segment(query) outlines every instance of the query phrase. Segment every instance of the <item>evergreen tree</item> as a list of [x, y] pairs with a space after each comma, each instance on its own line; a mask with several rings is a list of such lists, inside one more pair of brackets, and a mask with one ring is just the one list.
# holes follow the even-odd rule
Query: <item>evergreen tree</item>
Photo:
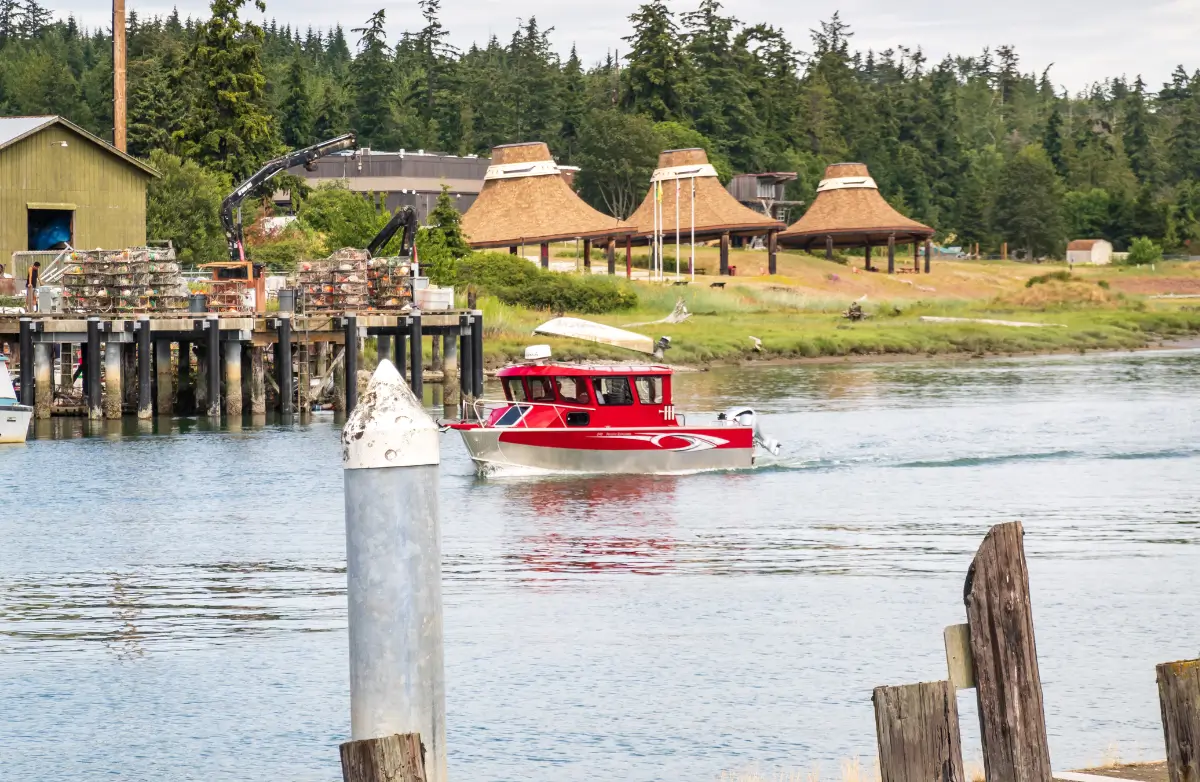
[[[180, 130], [175, 133], [182, 155], [212, 169], [229, 173], [236, 181], [245, 178], [279, 151], [274, 119], [268, 111], [265, 99], [265, 77], [261, 63], [262, 29], [256, 24], [240, 20], [238, 14], [247, 0], [212, 0], [210, 19], [202, 25], [185, 64], [194, 81], [194, 93]], [[266, 7], [258, 0], [256, 6], [261, 12]]]
[[314, 117], [312, 135], [319, 140], [333, 138], [351, 130], [350, 113], [349, 108], [339, 89], [331, 82], [326, 82]]
[[1125, 101], [1125, 113], [1123, 123], [1123, 137], [1124, 149], [1133, 172], [1142, 182], [1154, 182], [1158, 176], [1150, 132], [1151, 119], [1145, 97], [1145, 84], [1139, 75], [1136, 81], [1132, 92]]
[[561, 162], [571, 163], [578, 151], [579, 134], [587, 109], [586, 83], [581, 63], [573, 44], [569, 57], [563, 69], [563, 92], [561, 100], [562, 124], [560, 134], [561, 142], [554, 147], [554, 151], [561, 156]]
[[385, 41], [385, 9], [379, 9], [363, 27], [351, 29], [360, 34], [359, 51], [350, 68], [355, 97], [353, 120], [361, 146], [382, 147], [390, 143], [393, 127], [392, 119], [393, 73], [390, 48]]
[[1064, 155], [1063, 126], [1063, 118], [1056, 99], [1047, 121], [1042, 141], [1043, 147], [1055, 168], [1057, 174], [1063, 176], [1067, 173], [1066, 162]]
[[624, 72], [623, 107], [631, 112], [648, 115], [654, 121], [673, 119], [681, 114], [685, 58], [679, 44], [679, 31], [670, 11], [662, 0], [654, 0], [641, 6], [629, 17], [634, 33], [622, 39], [630, 43], [631, 51], [625, 55], [628, 65]]
[[305, 76], [305, 65], [298, 54], [292, 59], [284, 86], [285, 97], [281, 106], [281, 125], [283, 141], [291, 148], [302, 148], [314, 142], [312, 130], [313, 112]]
[[[181, 118], [186, 114], [185, 105], [176, 76], [177, 64], [154, 56], [134, 62], [128, 71], [130, 78], [127, 149], [133, 155], [144, 158], [149, 157], [153, 149], [175, 152], [176, 144], [174, 134], [179, 130]], [[166, 56], [173, 59], [169, 50]]]
[[1062, 185], [1046, 152], [1038, 145], [1027, 145], [1007, 162], [1001, 174], [997, 189], [995, 213], [996, 226], [1002, 236], [1026, 252], [1028, 258], [1032, 259], [1060, 251], [1064, 240], [1064, 225], [1062, 215]]

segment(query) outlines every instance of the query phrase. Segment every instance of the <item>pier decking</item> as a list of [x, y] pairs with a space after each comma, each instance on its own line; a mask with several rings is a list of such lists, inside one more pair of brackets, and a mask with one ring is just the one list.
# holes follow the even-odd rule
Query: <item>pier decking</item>
[[[334, 410], [345, 412], [356, 406], [359, 361], [364, 345], [373, 338], [377, 359], [390, 358], [418, 395], [422, 392], [425, 338], [431, 342], [431, 369], [444, 377], [446, 406], [482, 395], [483, 314], [476, 309], [431, 312], [203, 313], [178, 312], [131, 315], [72, 315], [41, 313], [0, 316], [0, 343], [8, 343], [19, 370], [22, 403], [34, 406], [36, 419], [52, 416], [55, 388], [74, 388], [76, 350], [78, 346], [84, 393], [84, 411], [89, 418], [118, 418], [129, 413], [145, 419], [157, 415], [220, 415], [264, 414], [271, 408], [285, 417], [310, 410], [313, 398], [332, 386]], [[59, 375], [54, 377], [55, 357], [62, 356]]]

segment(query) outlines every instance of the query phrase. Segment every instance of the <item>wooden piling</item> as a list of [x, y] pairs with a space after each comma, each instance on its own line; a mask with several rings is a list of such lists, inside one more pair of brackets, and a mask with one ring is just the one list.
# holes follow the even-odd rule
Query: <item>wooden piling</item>
[[137, 396], [136, 400], [137, 418], [144, 420], [152, 418], [153, 412], [152, 364], [153, 360], [152, 352], [151, 327], [149, 318], [144, 316], [136, 323], [136, 336]]
[[1167, 763], [1170, 782], [1200, 782], [1200, 658], [1160, 664], [1156, 668], [1162, 722], [1165, 740]]
[[32, 364], [34, 371], [34, 414], [37, 419], [49, 419], [51, 415], [51, 409], [53, 401], [53, 343], [38, 342], [33, 345], [32, 355], [27, 358], [22, 358], [23, 362], [28, 361]]
[[439, 372], [444, 371], [442, 353], [442, 341], [440, 332], [435, 332], [431, 338], [431, 357], [430, 366], [431, 370]]
[[728, 276], [729, 270], [730, 235], [727, 231], [720, 235], [719, 244], [719, 274], [722, 276]]
[[195, 346], [195, 382], [193, 386], [194, 400], [194, 408], [193, 413], [198, 416], [207, 414], [208, 408], [208, 391], [209, 387], [208, 376], [208, 350], [206, 344], [200, 343]]
[[874, 703], [881, 782], [965, 782], [955, 689], [947, 680], [909, 685], [875, 688], [872, 699]]
[[224, 367], [225, 371], [224, 384], [224, 403], [225, 413], [229, 416], [241, 416], [243, 409], [242, 354], [242, 343], [238, 341], [229, 341], [224, 344]]
[[195, 391], [191, 365], [192, 357], [192, 351], [191, 342], [181, 340], [178, 345], [177, 364], [177, 379], [175, 401], [175, 411], [180, 414], [193, 414], [195, 407]]
[[161, 416], [168, 416], [174, 413], [174, 379], [171, 360], [172, 348], [172, 343], [165, 339], [154, 340], [154, 354], [156, 383], [155, 406], [155, 414]]
[[264, 347], [257, 345], [252, 345], [249, 350], [249, 383], [250, 411], [252, 415], [266, 415], [266, 393]]
[[123, 396], [124, 386], [122, 379], [123, 372], [122, 343], [108, 340], [105, 344], [105, 384], [103, 404], [105, 419], [120, 419], [122, 415]]
[[63, 389], [69, 389], [73, 388], [74, 382], [74, 345], [70, 343], [61, 344], [60, 368], [59, 387]]
[[99, 420], [102, 416], [102, 390], [100, 382], [101, 353], [100, 330], [100, 319], [94, 316], [89, 318], [87, 324], [88, 352], [85, 370], [85, 378], [88, 413], [88, 418], [92, 420]]
[[290, 314], [281, 313], [277, 321], [278, 345], [276, 368], [280, 402], [280, 415], [288, 419], [294, 412], [292, 353], [291, 336], [291, 321]]
[[986, 535], [968, 571], [964, 592], [975, 672], [985, 774], [988, 782], [1051, 782], [1051, 771], [1041, 685], [1036, 652], [1027, 566], [1023, 546], [1023, 528], [1020, 522], [995, 525]]
[[303, 419], [310, 415], [312, 411], [311, 362], [310, 344], [305, 340], [297, 341], [296, 350], [296, 373], [297, 409]]
[[461, 398], [459, 382], [458, 330], [446, 329], [440, 338], [435, 336], [435, 340], [440, 339], [443, 344], [443, 410], [445, 415], [455, 415]]
[[135, 342], [121, 343], [122, 383], [122, 403], [124, 408], [136, 410], [138, 402], [138, 379], [137, 348], [136, 341]]
[[315, 344], [314, 355], [315, 353], [315, 375], [320, 378], [324, 378], [328, 375], [332, 353], [332, 343], [325, 341], [320, 341]]
[[417, 733], [397, 734], [376, 738], [346, 742], [340, 745], [340, 757], [344, 782], [427, 782], [424, 763], [424, 749]]
[[768, 232], [767, 239], [768, 261], [768, 273], [774, 276], [777, 272], [777, 257], [778, 253], [777, 238], [777, 231], [772, 230]]

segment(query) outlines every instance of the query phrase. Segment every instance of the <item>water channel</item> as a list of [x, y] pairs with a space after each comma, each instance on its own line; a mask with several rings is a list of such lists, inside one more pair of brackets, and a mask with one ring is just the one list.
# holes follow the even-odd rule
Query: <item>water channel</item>
[[[1196, 588], [1200, 559], [1200, 352], [1182, 350], [1085, 356], [723, 369], [680, 376], [675, 395], [680, 409], [712, 410], [743, 402], [760, 409], [766, 429], [786, 444], [779, 464], [749, 472], [691, 476], [477, 480], [456, 435], [446, 435], [442, 472], [448, 732], [451, 777], [462, 780], [717, 780], [725, 772], [816, 772], [835, 780], [846, 758], [874, 762], [873, 686], [944, 678], [942, 627], [964, 621], [962, 581], [976, 546], [991, 523], [1023, 519], [1054, 768], [1163, 756], [1153, 665], [1200, 653]], [[111, 426], [57, 418], [26, 445], [0, 449], [0, 778], [338, 780], [337, 746], [348, 734], [342, 491], [337, 423], [319, 416], [308, 425], [215, 428], [194, 419]], [[959, 699], [968, 759], [979, 757], [973, 694]]]

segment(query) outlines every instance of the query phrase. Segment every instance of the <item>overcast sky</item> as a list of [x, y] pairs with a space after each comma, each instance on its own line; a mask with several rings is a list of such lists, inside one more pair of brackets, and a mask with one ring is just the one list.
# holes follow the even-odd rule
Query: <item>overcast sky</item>
[[[856, 49], [884, 49], [899, 44], [921, 47], [934, 62], [946, 54], [977, 54], [984, 46], [1014, 45], [1021, 57], [1022, 71], [1039, 71], [1052, 63], [1053, 83], [1075, 92], [1106, 76], [1142, 74], [1152, 89], [1158, 89], [1180, 62], [1191, 72], [1200, 67], [1200, 55], [1194, 46], [1200, 39], [1200, 0], [1008, 0], [1004, 2], [955, 2], [951, 0], [912, 0], [903, 4], [890, 0], [729, 0], [725, 8], [746, 23], [769, 22], [785, 29], [799, 49], [808, 49], [808, 30], [837, 10], [855, 33], [852, 43]], [[586, 63], [594, 63], [615, 47], [625, 50], [626, 18], [639, 3], [632, 0], [442, 0], [443, 20], [458, 47], [485, 42], [492, 33], [505, 40], [520, 19], [536, 16], [542, 27], [553, 27], [552, 39], [564, 56], [573, 43]], [[267, 0], [267, 16], [304, 27], [357, 26], [383, 4], [393, 37], [420, 27], [415, 2], [385, 3], [381, 0], [287, 0]], [[109, 26], [111, 5], [101, 0], [77, 0], [56, 10], [64, 16], [70, 10], [86, 26]], [[145, 16], [170, 13], [172, 0], [127, 0], [128, 7]], [[182, 15], [205, 16], [209, 5], [203, 0], [181, 0], [178, 5]], [[694, 8], [695, 0], [667, 0], [675, 12]]]

